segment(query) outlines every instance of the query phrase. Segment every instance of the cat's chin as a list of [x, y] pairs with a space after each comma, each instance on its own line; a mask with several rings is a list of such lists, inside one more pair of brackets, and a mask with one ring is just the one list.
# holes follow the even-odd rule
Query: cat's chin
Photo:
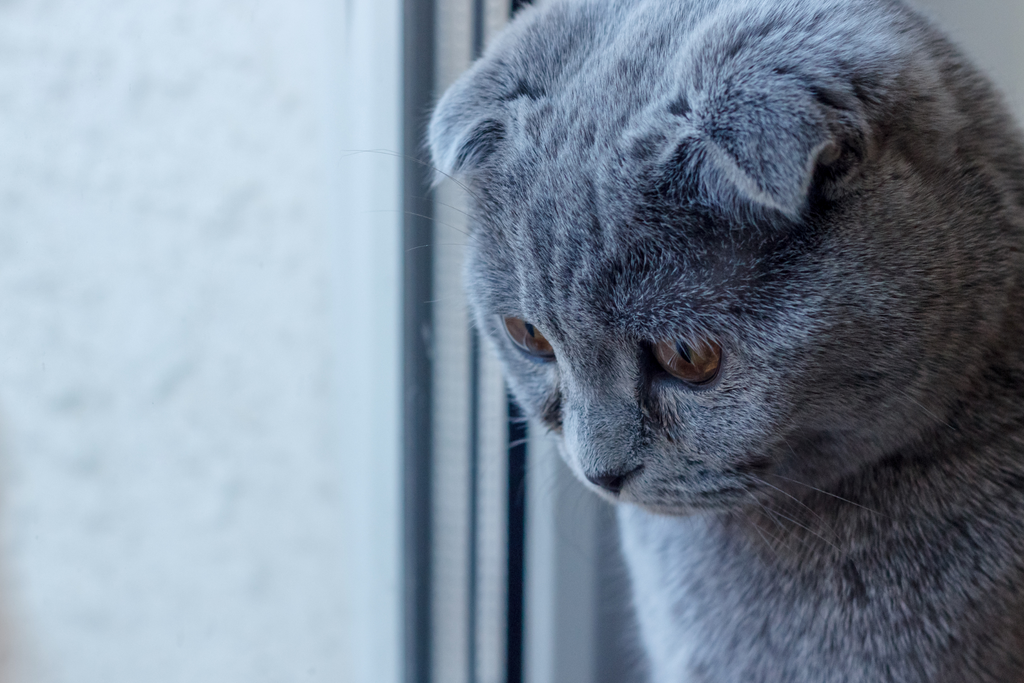
[[650, 514], [659, 516], [670, 517], [686, 517], [706, 513], [706, 509], [686, 505], [674, 506], [659, 504], [655, 505], [638, 503], [626, 503], [638, 508]]
[[716, 505], [681, 503], [677, 504], [667, 504], [661, 503], [651, 504], [627, 501], [621, 501], [625, 504], [635, 506], [650, 514], [665, 517], [688, 517], [701, 515], [726, 513], [735, 509], [736, 505]]
[[[618, 492], [611, 492], [589, 481], [569, 459], [565, 459], [575, 477], [589, 490], [609, 503], [633, 505], [653, 514], [665, 516], [685, 516], [714, 513], [727, 513], [749, 505], [754, 501], [757, 487], [733, 477], [722, 477], [715, 481], [706, 480], [689, 490], [679, 485], [678, 481], [669, 484], [643, 474], [630, 478]], [[564, 459], [565, 452], [563, 447], [562, 454]]]
[[644, 500], [642, 496], [626, 495], [611, 501], [637, 507], [651, 514], [662, 516], [691, 516], [695, 515], [728, 513], [743, 507], [750, 502], [750, 492], [745, 489], [729, 488], [718, 491], [702, 492], [696, 495], [682, 497], [678, 500]]

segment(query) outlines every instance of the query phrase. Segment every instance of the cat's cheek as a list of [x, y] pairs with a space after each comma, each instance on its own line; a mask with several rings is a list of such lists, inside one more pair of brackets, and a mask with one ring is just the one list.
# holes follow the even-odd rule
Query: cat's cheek
[[542, 362], [525, 357], [518, 349], [508, 348], [498, 340], [494, 340], [494, 345], [502, 364], [505, 376], [514, 399], [530, 418], [539, 422], [551, 431], [561, 432], [561, 404], [559, 388], [559, 372], [556, 362]]
[[580, 481], [587, 485], [586, 477], [583, 472], [580, 454], [582, 449], [580, 438], [580, 431], [577, 421], [577, 417], [570, 411], [563, 419], [563, 427], [561, 437], [558, 441], [559, 447], [559, 453], [569, 468]]

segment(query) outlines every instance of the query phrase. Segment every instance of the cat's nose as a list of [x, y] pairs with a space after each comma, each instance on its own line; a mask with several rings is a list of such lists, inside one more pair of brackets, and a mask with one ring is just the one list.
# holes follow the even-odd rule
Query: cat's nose
[[586, 475], [587, 479], [593, 484], [602, 488], [614, 495], [618, 495], [627, 480], [641, 470], [643, 466], [641, 465], [627, 471], [596, 473]]

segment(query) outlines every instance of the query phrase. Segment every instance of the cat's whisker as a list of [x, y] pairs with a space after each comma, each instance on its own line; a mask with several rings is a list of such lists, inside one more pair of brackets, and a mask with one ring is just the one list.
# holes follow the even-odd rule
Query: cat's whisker
[[781, 561], [781, 557], [772, 542], [768, 540], [770, 538], [777, 543], [786, 544], [773, 535], [762, 530], [756, 523], [752, 523], [752, 526], [756, 533], [761, 537], [764, 542], [766, 547], [770, 550], [778, 561]]
[[416, 163], [452, 181], [454, 184], [479, 201], [482, 200], [470, 188], [451, 175], [442, 171], [432, 164], [422, 159], [409, 155], [385, 149], [350, 149], [342, 151], [347, 152], [340, 158], [344, 159], [361, 154], [380, 154]]
[[[821, 540], [832, 545], [827, 539], [808, 528], [789, 516], [783, 514], [778, 510], [773, 510], [748, 491], [748, 493], [762, 510], [777, 526], [781, 535], [787, 535], [796, 539], [803, 547], [809, 547], [809, 541], [792, 533], [792, 529], [782, 522], [780, 519], [785, 520], [803, 529], [816, 536]], [[790, 549], [787, 544], [787, 549]]]
[[746, 491], [747, 494], [755, 503], [767, 516], [776, 526], [780, 532], [786, 533], [787, 529], [771, 510], [750, 491]]
[[896, 387], [896, 390], [923, 411], [927, 415], [937, 422], [955, 432], [958, 431], [957, 429], [930, 410], [923, 404], [915, 398], [908, 392], [900, 387]]
[[884, 517], [890, 517], [883, 513], [855, 502], [832, 493], [797, 480], [780, 475], [776, 473], [766, 472], [762, 474], [776, 477], [807, 488], [822, 494], [836, 499], [864, 510]]
[[[773, 513], [783, 519], [788, 521], [811, 534], [834, 549], [838, 551], [839, 547], [832, 542], [823, 535], [817, 532], [813, 529], [801, 523], [795, 519], [787, 515], [776, 509]], [[762, 506], [767, 512], [767, 508], [762, 504]]]
[[[773, 534], [762, 529], [760, 527], [756, 521], [750, 521], [749, 523], [755, 531], [762, 539], [775, 556], [777, 560], [781, 561], [781, 557], [778, 552], [777, 548], [769, 541], [765, 534], [777, 543], [785, 547], [787, 551], [791, 551], [789, 546], [781, 537], [777, 537]], [[783, 532], [785, 530], [779, 521], [772, 516], [771, 512], [761, 503], [753, 493], [746, 491], [751, 498]]]
[[[433, 201], [435, 205], [444, 207], [452, 210], [462, 215], [471, 220], [474, 218], [472, 214], [454, 205], [439, 201], [435, 199]], [[431, 199], [428, 197], [417, 197], [426, 200]]]
[[437, 242], [439, 243], [425, 244], [408, 248], [404, 251], [407, 253], [429, 248], [446, 247], [461, 247], [463, 248], [467, 245], [459, 243], [451, 243]]
[[422, 218], [429, 220], [435, 224], [452, 230], [461, 234], [472, 240], [475, 239], [473, 234], [460, 229], [452, 224], [437, 220], [435, 217], [415, 212], [397, 209], [375, 209], [373, 210], [367, 210], [359, 213], [365, 214], [386, 213], [401, 213], [404, 215]]
[[773, 485], [756, 476], [751, 474], [750, 477], [759, 483], [769, 487], [774, 490], [779, 492], [810, 512], [813, 515], [838, 539], [839, 536], [833, 527], [828, 524], [824, 518], [804, 502], [780, 488]]
[[[762, 474], [776, 477], [807, 488], [822, 494], [836, 499], [854, 506], [884, 517], [889, 517], [885, 514], [832, 493], [803, 482], [772, 472], [763, 472]], [[795, 458], [798, 456], [789, 441], [783, 436], [781, 438]]]

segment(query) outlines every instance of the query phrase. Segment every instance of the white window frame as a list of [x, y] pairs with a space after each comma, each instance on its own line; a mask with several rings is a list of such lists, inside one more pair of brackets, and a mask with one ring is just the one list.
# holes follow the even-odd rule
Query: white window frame
[[344, 542], [348, 552], [346, 567], [346, 636], [342, 645], [348, 667], [346, 683], [400, 683], [403, 677], [402, 618], [401, 317], [401, 165], [391, 154], [401, 148], [401, 2], [397, 0], [349, 0], [337, 9], [340, 29], [338, 52], [327, 60], [340, 66], [339, 89], [335, 97], [340, 118], [326, 127], [338, 131], [336, 148], [328, 150], [337, 173], [335, 251], [341, 263], [336, 290], [336, 339], [344, 342], [345, 354], [339, 353], [335, 381], [341, 389], [342, 405], [336, 426], [343, 466], [338, 474], [345, 502]]

